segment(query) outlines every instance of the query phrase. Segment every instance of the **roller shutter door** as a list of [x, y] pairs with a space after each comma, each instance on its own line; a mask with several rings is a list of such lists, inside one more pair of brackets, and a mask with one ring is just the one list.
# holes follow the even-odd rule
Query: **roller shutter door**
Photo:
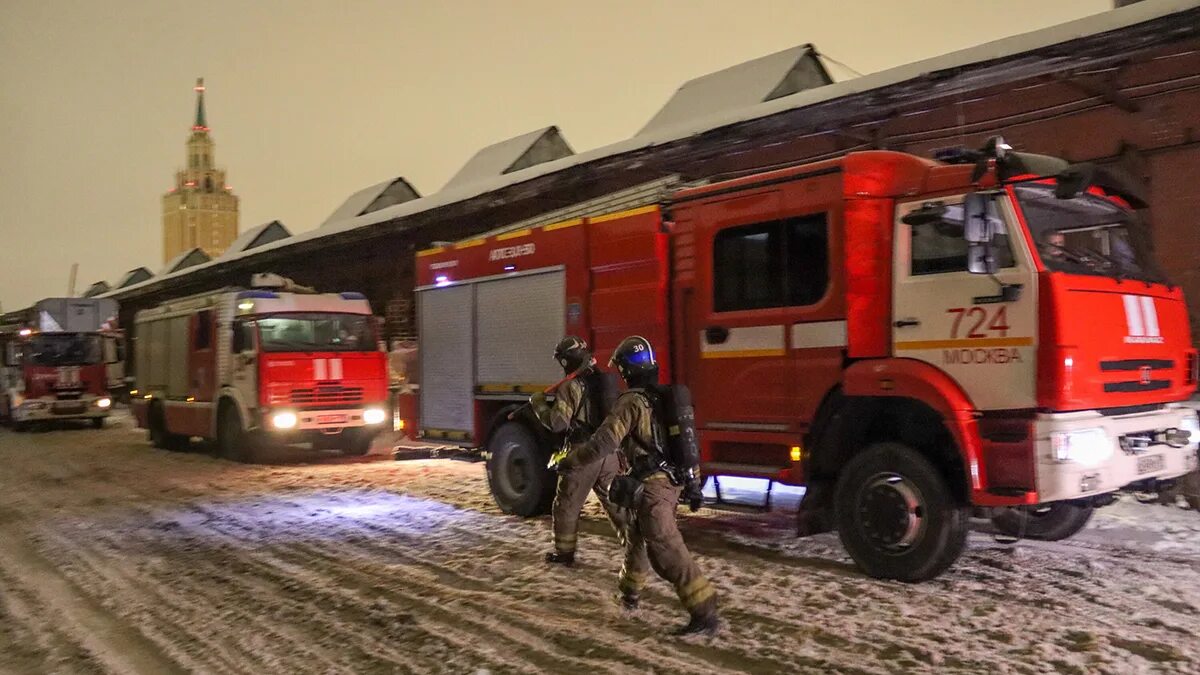
[[485, 281], [476, 285], [477, 342], [476, 383], [483, 387], [503, 387], [513, 385], [549, 385], [561, 379], [562, 371], [552, 357], [553, 348], [564, 335], [565, 321], [565, 276], [562, 269], [550, 272]]
[[473, 375], [474, 371], [472, 322], [474, 299], [474, 286], [464, 285], [424, 290], [418, 293], [420, 361], [421, 365], [420, 423], [423, 430], [437, 430], [473, 432]]

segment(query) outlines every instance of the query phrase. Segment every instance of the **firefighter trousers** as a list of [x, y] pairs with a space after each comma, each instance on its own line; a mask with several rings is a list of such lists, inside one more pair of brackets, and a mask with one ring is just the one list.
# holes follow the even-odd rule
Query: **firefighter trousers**
[[608, 498], [610, 484], [620, 471], [620, 459], [615, 452], [583, 466], [578, 467], [559, 475], [556, 493], [552, 509], [554, 544], [556, 553], [573, 553], [576, 549], [578, 526], [582, 508], [590, 492], [594, 492], [608, 516], [620, 543], [624, 544], [628, 523], [628, 512], [613, 505]]
[[645, 585], [651, 568], [662, 578], [672, 584], [683, 606], [693, 617], [706, 618], [717, 614], [717, 602], [715, 589], [692, 559], [677, 525], [676, 510], [682, 487], [673, 485], [665, 473], [657, 473], [644, 481], [644, 494], [635, 511], [626, 544], [625, 558], [618, 584], [622, 594], [638, 594]]

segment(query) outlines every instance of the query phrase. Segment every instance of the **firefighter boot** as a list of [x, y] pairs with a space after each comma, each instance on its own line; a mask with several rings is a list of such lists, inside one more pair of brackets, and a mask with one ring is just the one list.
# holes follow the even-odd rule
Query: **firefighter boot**
[[552, 552], [545, 555], [545, 562], [549, 564], [560, 564], [569, 567], [574, 565], [575, 559], [575, 552]]
[[693, 615], [688, 623], [674, 631], [672, 635], [681, 636], [702, 635], [710, 637], [717, 635], [720, 629], [720, 622], [717, 614], [714, 613], [706, 615]]
[[631, 612], [638, 610], [640, 605], [640, 595], [636, 592], [627, 592], [623, 591], [616, 596], [623, 610]]

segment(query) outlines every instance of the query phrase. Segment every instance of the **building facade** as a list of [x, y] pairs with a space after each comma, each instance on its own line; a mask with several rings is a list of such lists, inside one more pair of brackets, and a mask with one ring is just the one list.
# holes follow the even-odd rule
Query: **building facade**
[[199, 78], [195, 87], [197, 96], [195, 118], [187, 144], [187, 167], [176, 172], [173, 186], [163, 197], [163, 263], [172, 260], [182, 253], [199, 247], [211, 258], [217, 258], [238, 237], [239, 201], [226, 181], [226, 171], [216, 167], [214, 153], [215, 147], [206, 118], [203, 78]]

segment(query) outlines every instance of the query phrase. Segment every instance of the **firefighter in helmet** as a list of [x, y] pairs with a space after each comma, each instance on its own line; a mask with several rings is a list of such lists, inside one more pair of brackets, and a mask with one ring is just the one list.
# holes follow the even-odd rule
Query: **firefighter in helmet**
[[626, 542], [625, 557], [618, 584], [622, 603], [627, 609], [637, 609], [640, 594], [651, 569], [673, 585], [681, 602], [690, 615], [690, 622], [675, 632], [682, 635], [701, 633], [714, 634], [719, 626], [715, 589], [692, 559], [676, 523], [676, 508], [683, 494], [694, 512], [699, 508], [702, 498], [697, 476], [677, 484], [670, 466], [664, 463], [661, 448], [656, 447], [664, 434], [655, 430], [656, 425], [661, 429], [664, 422], [649, 393], [658, 386], [658, 366], [650, 342], [639, 335], [625, 339], [614, 352], [610, 364], [616, 367], [629, 388], [618, 400], [613, 410], [587, 443], [573, 450], [562, 462], [568, 466], [582, 466], [621, 451], [630, 466], [629, 475], [617, 478], [612, 488], [613, 501], [632, 510], [633, 516]]
[[[538, 420], [552, 432], [564, 435], [565, 448], [585, 442], [604, 419], [608, 407], [605, 394], [605, 375], [599, 371], [587, 343], [579, 337], [569, 336], [559, 342], [554, 351], [555, 358], [570, 378], [557, 388], [553, 404], [547, 403], [545, 394], [535, 394], [531, 399], [531, 407]], [[620, 459], [615, 455], [608, 455], [576, 466], [568, 470], [560, 467], [555, 498], [552, 507], [554, 550], [545, 556], [546, 562], [569, 565], [574, 563], [580, 514], [589, 492], [594, 492], [607, 513], [620, 541], [624, 542], [628, 517], [626, 512], [613, 506], [608, 497], [609, 484], [621, 471]]]

